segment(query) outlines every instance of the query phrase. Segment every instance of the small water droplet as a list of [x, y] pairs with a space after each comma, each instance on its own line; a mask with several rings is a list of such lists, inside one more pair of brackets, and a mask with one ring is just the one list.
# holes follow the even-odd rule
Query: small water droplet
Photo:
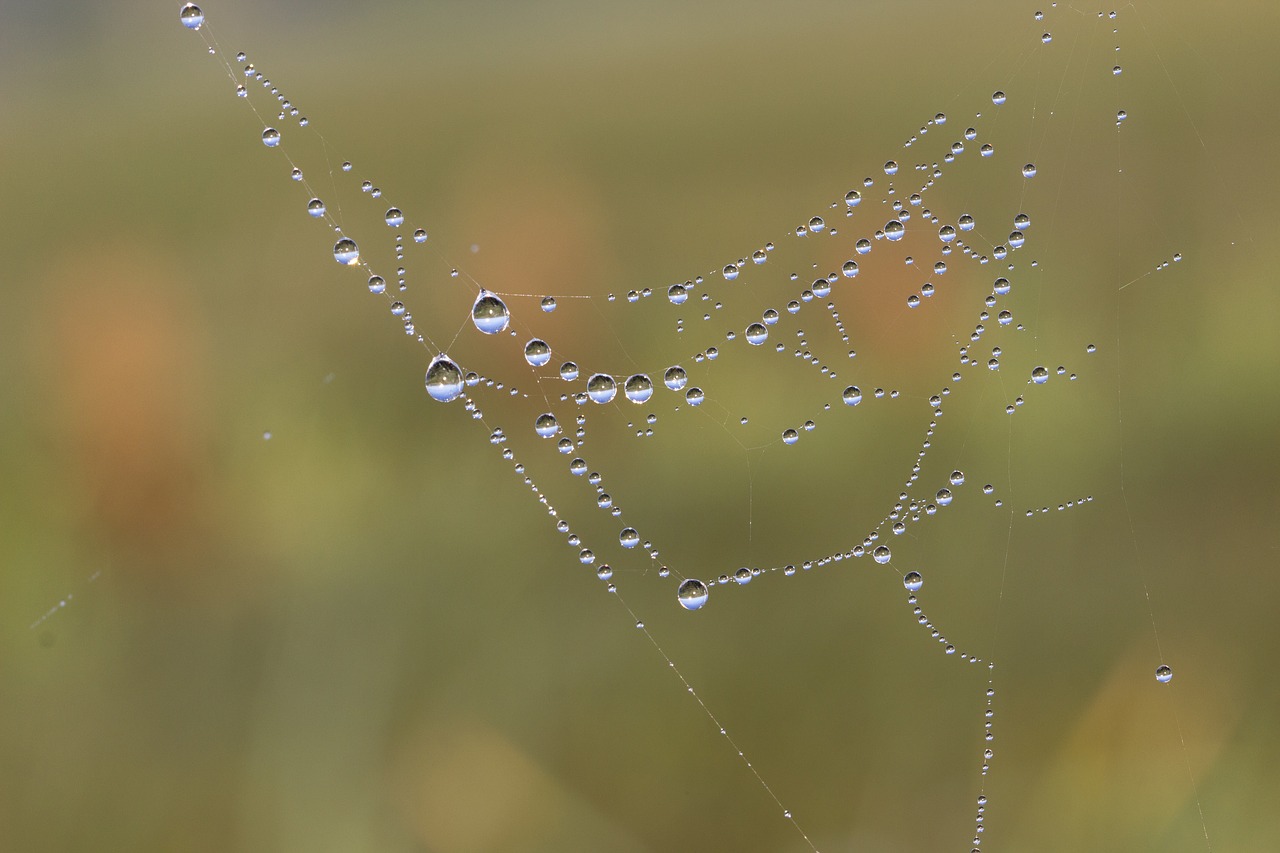
[[464, 386], [463, 375], [460, 367], [446, 355], [442, 353], [433, 358], [426, 372], [425, 381], [426, 390], [433, 399], [442, 402], [449, 402], [457, 398], [462, 392]]
[[589, 378], [587, 384], [587, 394], [592, 401], [601, 404], [609, 403], [613, 399], [616, 393], [616, 382], [611, 375], [596, 373]]
[[339, 263], [345, 265], [353, 265], [359, 262], [359, 250], [355, 241], [344, 237], [336, 242], [333, 249], [334, 258]]
[[281, 141], [281, 135], [279, 131], [274, 128], [268, 127], [263, 130], [261, 137], [264, 145], [271, 148], [277, 147]]
[[551, 358], [551, 348], [545, 341], [536, 338], [530, 340], [525, 346], [524, 351], [524, 355], [528, 364], [535, 367], [539, 367], [548, 364]]
[[180, 8], [180, 20], [183, 26], [192, 30], [198, 30], [204, 22], [204, 15], [199, 6], [191, 3], [187, 3]]
[[507, 328], [510, 317], [507, 307], [501, 299], [488, 291], [482, 290], [473, 305], [472, 312], [473, 323], [480, 332], [487, 334], [498, 334]]

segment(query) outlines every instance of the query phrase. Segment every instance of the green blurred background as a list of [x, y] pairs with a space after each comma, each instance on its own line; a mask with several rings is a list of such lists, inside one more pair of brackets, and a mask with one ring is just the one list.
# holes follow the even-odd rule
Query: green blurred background
[[[474, 424], [422, 394], [423, 351], [406, 343], [302, 211], [303, 197], [200, 39], [178, 25], [178, 3], [7, 3], [0, 8], [1, 229], [10, 247], [0, 320], [0, 850], [776, 851], [808, 849], [616, 603], [609, 599]], [[1044, 359], [1082, 371], [1009, 420], [996, 396], [956, 401], [965, 429], [939, 433], [927, 473], [966, 466], [974, 498], [922, 527], [906, 551], [926, 575], [925, 609], [963, 647], [1000, 661], [986, 850], [1205, 850], [1200, 810], [1216, 850], [1273, 850], [1280, 844], [1276, 581], [1280, 335], [1274, 247], [1279, 13], [1273, 3], [1144, 3], [1120, 9], [1122, 87], [1108, 76], [1114, 40], [1092, 6], [1051, 9], [1041, 25], [1028, 4], [842, 3], [254, 3], [202, 4], [224, 52], [243, 50], [313, 119], [336, 159], [351, 158], [477, 278], [516, 292], [598, 294], [665, 285], [777, 239], [878, 168], [925, 119], [944, 109], [961, 125], [1001, 85], [1013, 95], [999, 144], [1035, 152], [1042, 171], [1026, 198], [1045, 278], [1022, 306]], [[979, 784], [983, 678], [939, 652], [902, 606], [896, 579], [860, 563], [720, 590], [701, 614], [679, 612], [670, 585], [620, 561], [618, 587], [822, 851], [967, 849]], [[867, 409], [866, 433], [847, 433], [856, 478], [830, 462], [846, 438], [747, 455], [709, 419], [638, 444], [620, 428], [595, 451], [618, 499], [684, 574], [706, 576], [828, 553], [858, 540], [892, 503], [928, 422], [922, 401], [953, 370], [956, 328], [909, 324], [903, 284], [882, 302], [860, 301], [846, 316], [869, 374], [903, 386], [902, 409]], [[726, 363], [723, 386], [772, 438], [776, 412], [808, 412], [787, 378], [795, 363]], [[627, 342], [638, 358], [670, 351], [670, 311], [661, 334], [603, 325], [598, 301], [566, 305], [544, 322], [587, 355]], [[1020, 187], [958, 178], [936, 204], [999, 208]], [[1023, 520], [1020, 509], [1094, 495], [1081, 510]], [[995, 477], [1015, 514], [1013, 526], [974, 490]], [[570, 490], [556, 458], [535, 478], [559, 504]], [[599, 543], [614, 525], [565, 499]], [[1156, 686], [1154, 625], [1174, 682]], [[1119, 142], [1107, 119], [1118, 105], [1131, 113]], [[1184, 261], [1123, 289], [1176, 251]], [[430, 293], [409, 305], [433, 329]], [[974, 301], [950, 306], [971, 323]], [[350, 220], [378, 225], [372, 206]]]

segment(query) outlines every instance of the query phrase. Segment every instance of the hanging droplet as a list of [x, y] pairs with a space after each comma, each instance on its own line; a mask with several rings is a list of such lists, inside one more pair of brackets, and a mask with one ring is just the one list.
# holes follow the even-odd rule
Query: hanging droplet
[[664, 375], [664, 383], [671, 391], [678, 391], [684, 388], [687, 383], [687, 375], [685, 370], [679, 365], [668, 368]]
[[849, 386], [844, 391], [842, 395], [843, 402], [847, 405], [852, 406], [856, 406], [861, 402], [862, 396], [860, 389], [856, 386]]
[[682, 582], [678, 589], [678, 601], [683, 608], [690, 611], [698, 610], [707, 603], [709, 596], [709, 590], [705, 583], [697, 579], [689, 578]]
[[594, 374], [587, 380], [587, 394], [592, 401], [602, 405], [614, 399], [616, 392], [616, 383], [612, 376], [605, 374]]
[[782, 440], [784, 444], [789, 446], [797, 443], [799, 438], [798, 433], [795, 429], [790, 429], [790, 428], [783, 431], [782, 436]]
[[891, 176], [897, 173], [898, 169], [898, 165], [896, 161], [890, 160], [885, 163], [884, 168], [885, 174]]
[[628, 549], [634, 548], [640, 543], [640, 536], [636, 530], [628, 527], [623, 529], [619, 535], [619, 539], [621, 546]]
[[948, 488], [941, 488], [936, 494], [936, 501], [939, 506], [947, 506], [953, 501], [953, 494]]
[[319, 218], [324, 216], [326, 211], [325, 205], [321, 199], [317, 198], [312, 198], [307, 205], [307, 210], [308, 214], [315, 218]]
[[498, 334], [507, 328], [510, 317], [507, 307], [501, 299], [488, 291], [482, 290], [473, 305], [472, 312], [473, 323], [480, 332], [487, 334]]
[[549, 363], [552, 354], [550, 346], [543, 340], [535, 338], [530, 340], [525, 346], [524, 351], [524, 355], [528, 364], [535, 367], [543, 366]]
[[705, 395], [702, 389], [697, 387], [692, 387], [687, 390], [685, 396], [687, 403], [692, 406], [700, 406], [704, 401]]
[[1031, 382], [1035, 384], [1045, 384], [1048, 380], [1050, 375], [1048, 369], [1043, 366], [1037, 366], [1032, 370], [1031, 377]]
[[546, 296], [541, 301], [541, 307], [544, 312], [548, 313], [552, 312], [556, 309], [557, 305], [555, 298], [550, 296]]
[[1173, 676], [1173, 671], [1168, 665], [1161, 665], [1156, 668], [1155, 675], [1157, 681], [1162, 684], [1170, 682]]
[[725, 279], [731, 281], [737, 278], [739, 274], [739, 267], [734, 263], [730, 263], [725, 266], [722, 272]]
[[922, 587], [923, 583], [922, 577], [919, 572], [911, 571], [904, 576], [903, 581], [905, 589], [911, 592], [916, 592]]
[[204, 22], [204, 15], [200, 7], [192, 3], [187, 3], [180, 8], [180, 20], [183, 26], [192, 30], [198, 30]]
[[1024, 178], [1033, 178], [1037, 173], [1037, 169], [1034, 163], [1028, 163], [1022, 167], [1022, 174]]
[[579, 375], [579, 370], [577, 365], [573, 362], [564, 362], [561, 366], [559, 372], [562, 379], [566, 381], [573, 381], [577, 379]]
[[851, 190], [845, 194], [845, 202], [848, 208], [853, 208], [859, 205], [861, 201], [861, 195], [859, 191], [855, 190]]
[[996, 91], [992, 96], [992, 103], [998, 106], [1006, 103], [1007, 98], [1005, 92], [1001, 91]]
[[768, 337], [768, 333], [767, 328], [761, 323], [757, 322], [749, 325], [746, 330], [745, 335], [748, 343], [758, 346], [764, 343]]
[[277, 147], [281, 141], [281, 135], [279, 131], [274, 128], [266, 127], [262, 133], [261, 137], [264, 145], [271, 148]]
[[344, 265], [353, 265], [359, 262], [359, 250], [357, 245], [354, 240], [344, 237], [335, 243], [333, 251], [334, 257], [337, 262]]
[[539, 437], [548, 438], [554, 437], [560, 430], [556, 417], [551, 413], [545, 413], [538, 416], [535, 421], [535, 432]]
[[392, 207], [387, 210], [385, 214], [385, 220], [387, 225], [391, 227], [398, 227], [404, 223], [404, 216], [398, 208]]
[[886, 545], [880, 545], [873, 550], [872, 555], [875, 562], [879, 564], [886, 564], [890, 562], [891, 558], [891, 551]]
[[670, 302], [677, 305], [682, 304], [686, 301], [688, 297], [687, 288], [682, 284], [673, 284], [668, 290], [668, 297]]
[[446, 355], [442, 353], [433, 358], [426, 372], [425, 385], [428, 394], [434, 399], [441, 402], [449, 402], [457, 398], [462, 392], [464, 385], [463, 375], [460, 367]]
[[371, 293], [377, 294], [381, 294], [385, 292], [385, 281], [381, 276], [373, 275], [368, 280], [368, 287]]
[[949, 482], [954, 486], [958, 486], [963, 484], [965, 480], [965, 475], [960, 470], [954, 470], [949, 477]]
[[653, 395], [653, 383], [647, 375], [637, 374], [628, 378], [624, 385], [624, 394], [629, 401], [638, 404], [642, 404], [648, 401]]

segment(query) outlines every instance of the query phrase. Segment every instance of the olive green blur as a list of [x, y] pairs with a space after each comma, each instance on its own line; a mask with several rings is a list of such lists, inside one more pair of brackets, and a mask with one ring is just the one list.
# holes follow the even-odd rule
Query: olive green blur
[[[201, 34], [181, 27], [178, 2], [15, 2], [0, 5], [0, 213], [5, 285], [0, 292], [0, 851], [622, 851], [809, 851], [784, 809], [822, 852], [969, 850], [985, 780], [984, 851], [1206, 851], [1266, 851], [1280, 845], [1280, 629], [1280, 449], [1280, 305], [1275, 246], [1280, 10], [1272, 1], [1139, 0], [1106, 21], [1093, 0], [1038, 3], [798, 0], [794, 2], [207, 2]], [[964, 467], [956, 503], [893, 539], [893, 572], [865, 558], [713, 588], [702, 612], [679, 609], [675, 584], [616, 546], [618, 524], [531, 427], [541, 407], [483, 395], [484, 424], [423, 392], [427, 360], [356, 271], [332, 262], [333, 233], [306, 214], [307, 192], [288, 178], [286, 151], [322, 189], [339, 181], [344, 158], [386, 194], [320, 193], [392, 282], [384, 205], [427, 227], [433, 267], [405, 296], [421, 330], [462, 357], [482, 352], [449, 265], [506, 294], [512, 310], [586, 356], [650, 365], [718, 343], [724, 351], [696, 420], [661, 386], [653, 407], [590, 408], [586, 455], [632, 523], [679, 575], [706, 579], [851, 549], [892, 508], [926, 435], [929, 395], [953, 384], [915, 496]], [[883, 227], [884, 160], [900, 161], [899, 187], [917, 187], [939, 141], [976, 122], [981, 133], [926, 203], [945, 217], [1019, 198], [1024, 150], [1038, 171], [1025, 185], [1028, 248], [1020, 251], [1015, 332], [987, 331], [973, 357], [1012, 340], [1006, 376], [979, 369], [949, 382], [985, 294], [946, 291], [999, 274], [953, 255], [935, 301], [908, 310], [909, 275], [836, 284], [854, 360], [816, 307], [800, 323], [835, 371], [865, 377], [860, 408], [823, 414], [805, 393], [843, 389], [797, 359], [746, 352], [741, 324], [691, 300], [679, 337], [665, 287], [790, 235], [815, 212], [845, 228], [837, 201], [871, 175], [857, 227]], [[504, 427], [538, 485], [614, 569], [618, 589], [779, 800], [775, 802], [486, 436]], [[327, 149], [289, 120], [259, 122], [200, 36], [208, 32], [230, 62], [240, 49], [309, 117]], [[947, 656], [912, 615], [898, 576], [918, 569], [924, 611], [959, 649], [996, 661], [992, 743], [983, 741], [986, 669]], [[655, 335], [604, 294], [659, 290], [640, 310]], [[817, 413], [818, 428], [788, 449], [776, 437]], [[540, 315], [537, 295], [594, 295]], [[901, 145], [938, 111], [950, 119], [910, 149]], [[766, 346], [801, 347], [786, 315]], [[816, 276], [841, 257], [803, 248]], [[787, 271], [772, 261], [724, 291]], [[624, 426], [658, 413], [653, 440]], [[282, 130], [280, 150], [261, 144], [264, 122]], [[1044, 387], [1026, 383], [1037, 362], [1052, 372]], [[876, 431], [839, 433], [856, 413]], [[933, 263], [940, 243], [929, 237], [916, 260]], [[719, 393], [741, 405], [714, 420]], [[537, 386], [515, 359], [509, 381]], [[873, 401], [876, 383], [903, 397]]]

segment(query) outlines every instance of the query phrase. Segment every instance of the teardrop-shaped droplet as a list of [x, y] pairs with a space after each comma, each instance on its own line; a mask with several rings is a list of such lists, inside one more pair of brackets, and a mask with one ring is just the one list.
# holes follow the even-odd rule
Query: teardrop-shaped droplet
[[678, 601], [683, 608], [690, 611], [698, 610], [708, 602], [709, 592], [705, 583], [698, 579], [690, 578], [682, 582], [678, 589]]
[[605, 374], [593, 374], [587, 381], [587, 395], [594, 402], [602, 404], [612, 401], [616, 393], [616, 383], [612, 376]]
[[333, 249], [334, 258], [339, 263], [345, 265], [353, 265], [359, 262], [359, 250], [355, 241], [349, 238], [344, 237], [336, 242]]
[[497, 334], [505, 330], [509, 324], [510, 315], [506, 305], [499, 297], [483, 289], [473, 305], [472, 312], [473, 323], [480, 332], [487, 334]]
[[464, 385], [463, 374], [459, 366], [446, 355], [442, 353], [433, 358], [426, 372], [425, 385], [428, 394], [434, 399], [441, 402], [449, 402], [457, 398], [462, 392]]

